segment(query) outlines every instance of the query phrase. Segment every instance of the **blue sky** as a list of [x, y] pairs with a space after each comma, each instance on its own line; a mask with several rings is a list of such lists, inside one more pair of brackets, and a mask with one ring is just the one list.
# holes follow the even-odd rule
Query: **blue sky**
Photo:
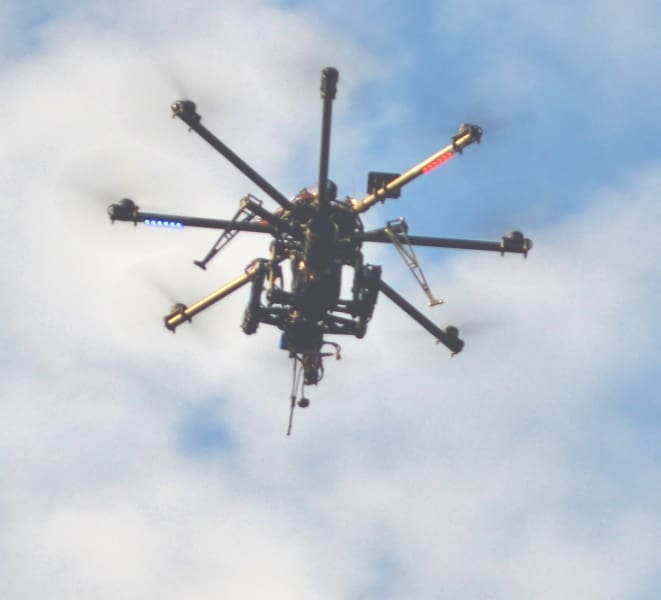
[[[661, 145], [658, 112], [661, 9], [653, 1], [552, 3], [511, 0], [402, 3], [290, 2], [160, 3], [142, 0], [47, 5], [6, 2], [0, 10], [0, 67], [3, 95], [0, 189], [3, 195], [3, 364], [0, 446], [0, 596], [8, 598], [475, 598], [657, 598], [661, 589], [660, 360], [658, 299], [661, 295]], [[437, 250], [419, 251], [431, 287], [446, 303], [431, 310], [392, 247], [366, 247], [367, 260], [384, 266], [384, 277], [437, 323], [458, 325], [467, 346], [455, 359], [386, 299], [380, 299], [365, 340], [343, 340], [343, 361], [329, 363], [309, 409], [297, 412], [294, 436], [285, 438], [290, 368], [275, 331], [262, 327], [256, 336], [244, 336], [238, 327], [247, 297], [239, 292], [171, 336], [160, 321], [174, 299], [189, 303], [239, 274], [246, 263], [268, 251], [261, 236], [242, 235], [204, 273], [191, 266], [216, 239], [210, 231], [171, 232], [108, 224], [104, 206], [128, 195], [145, 209], [229, 218], [243, 195], [260, 191], [169, 115], [169, 102], [185, 95], [196, 101], [207, 126], [288, 196], [315, 181], [321, 112], [319, 73], [328, 64], [340, 69], [329, 172], [342, 194], [362, 196], [368, 170], [403, 171], [446, 144], [460, 121], [483, 125], [484, 143], [407, 187], [402, 196], [365, 215], [370, 228], [404, 215], [413, 233], [492, 240], [517, 227], [536, 243], [529, 258]]]

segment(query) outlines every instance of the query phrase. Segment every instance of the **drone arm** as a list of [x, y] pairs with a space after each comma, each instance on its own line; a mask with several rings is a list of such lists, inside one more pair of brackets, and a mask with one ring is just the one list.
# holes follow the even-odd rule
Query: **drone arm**
[[171, 107], [173, 112], [173, 117], [178, 117], [183, 121], [193, 130], [262, 190], [277, 202], [284, 210], [290, 210], [294, 207], [290, 201], [222, 142], [212, 133], [201, 124], [201, 117], [196, 111], [196, 107], [194, 103], [187, 100], [174, 102]]
[[353, 208], [355, 212], [362, 213], [378, 202], [397, 193], [399, 189], [419, 176], [430, 171], [451, 159], [457, 153], [461, 153], [465, 147], [474, 142], [481, 142], [482, 129], [475, 125], [464, 124], [460, 126], [458, 133], [453, 137], [451, 143], [413, 167], [403, 174], [396, 177], [380, 187], [361, 200], [353, 200]]
[[461, 352], [465, 342], [458, 338], [458, 330], [450, 326], [443, 330], [436, 325], [408, 302], [399, 294], [382, 280], [380, 280], [379, 285], [380, 291], [396, 304], [430, 333], [441, 343], [451, 350], [454, 355]]
[[180, 229], [186, 226], [216, 229], [225, 229], [273, 234], [274, 229], [270, 224], [264, 221], [250, 222], [239, 222], [231, 220], [214, 219], [146, 212], [139, 211], [138, 207], [130, 199], [125, 199], [108, 207], [108, 214], [112, 222], [117, 221], [133, 222], [135, 224], [142, 223], [146, 225], [167, 227]]
[[327, 213], [330, 202], [328, 186], [328, 177], [330, 142], [330, 135], [332, 115], [332, 103], [335, 97], [338, 78], [338, 71], [332, 67], [328, 67], [322, 71], [321, 90], [321, 94], [323, 102], [322, 126], [318, 188], [320, 208], [323, 213]]
[[175, 305], [170, 313], [164, 317], [164, 321], [166, 328], [174, 332], [177, 326], [187, 321], [191, 321], [192, 317], [240, 288], [252, 280], [259, 272], [262, 267], [262, 261], [256, 260], [248, 266], [243, 274], [217, 290], [188, 307], [182, 304]]
[[[408, 242], [413, 245], [444, 248], [492, 251], [502, 253], [519, 253], [525, 256], [532, 247], [532, 241], [516, 230], [503, 237], [500, 242], [494, 242], [420, 236], [408, 236]], [[379, 229], [361, 233], [356, 236], [360, 242], [368, 242], [391, 243], [392, 241], [384, 229]]]
[[452, 351], [452, 354], [458, 354], [464, 346], [464, 342], [458, 338], [459, 332], [456, 327], [450, 326], [442, 329], [431, 321], [417, 309], [407, 301], [384, 281], [380, 279], [379, 284], [379, 290], [387, 296], [408, 315], [419, 323], [441, 343]]

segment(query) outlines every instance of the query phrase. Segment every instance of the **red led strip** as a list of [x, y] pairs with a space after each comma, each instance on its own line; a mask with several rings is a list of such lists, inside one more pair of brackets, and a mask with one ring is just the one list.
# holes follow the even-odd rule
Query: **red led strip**
[[421, 171], [424, 175], [425, 174], [434, 169], [438, 167], [448, 161], [454, 156], [454, 152], [449, 151], [444, 154], [438, 157], [438, 158], [424, 166]]

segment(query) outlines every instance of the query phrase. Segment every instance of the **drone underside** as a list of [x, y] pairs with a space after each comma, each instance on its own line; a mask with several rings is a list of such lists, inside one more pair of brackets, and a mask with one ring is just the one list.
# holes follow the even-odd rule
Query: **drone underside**
[[[306, 406], [310, 403], [304, 396], [304, 386], [317, 384], [323, 376], [323, 357], [331, 355], [340, 356], [340, 345], [324, 339], [324, 335], [350, 335], [361, 339], [365, 334], [380, 292], [394, 302], [455, 354], [465, 346], [454, 326], [441, 329], [410, 304], [381, 278], [381, 267], [364, 262], [362, 247], [363, 242], [393, 243], [433, 305], [441, 302], [432, 295], [414, 251], [414, 246], [456, 248], [527, 254], [533, 244], [516, 230], [496, 242], [410, 236], [404, 219], [389, 222], [383, 229], [365, 231], [360, 215], [378, 202], [397, 197], [405, 184], [448, 161], [471, 143], [480, 141], [482, 130], [474, 125], [461, 125], [450, 144], [403, 174], [374, 172], [368, 175], [368, 194], [364, 199], [337, 198], [337, 187], [328, 178], [331, 111], [339, 73], [331, 67], [323, 70], [321, 92], [323, 104], [320, 168], [317, 189], [303, 189], [291, 201], [265, 180], [202, 125], [194, 103], [187, 100], [172, 103], [173, 113], [210, 144], [281, 206], [274, 212], [266, 210], [258, 199], [250, 195], [242, 199], [238, 211], [231, 221], [141, 212], [132, 200], [126, 199], [107, 207], [111, 222], [117, 220], [179, 228], [189, 226], [219, 229], [223, 232], [204, 259], [194, 263], [202, 269], [240, 231], [265, 233], [272, 237], [269, 256], [253, 260], [239, 277], [192, 305], [176, 304], [164, 319], [166, 327], [174, 332], [177, 326], [246, 284], [250, 284], [250, 296], [241, 327], [246, 334], [255, 334], [260, 323], [276, 326], [283, 332], [281, 346], [293, 358], [294, 370], [288, 435], [291, 430], [293, 411], [296, 404]], [[354, 270], [350, 298], [340, 298], [343, 266]], [[282, 269], [287, 261], [290, 268], [286, 278]]]

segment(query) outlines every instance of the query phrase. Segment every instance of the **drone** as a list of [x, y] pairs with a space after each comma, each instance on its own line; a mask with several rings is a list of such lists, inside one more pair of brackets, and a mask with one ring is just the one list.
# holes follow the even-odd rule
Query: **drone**
[[[287, 435], [291, 434], [295, 406], [305, 408], [311, 403], [305, 395], [305, 386], [318, 385], [324, 374], [323, 358], [341, 358], [341, 345], [324, 337], [330, 335], [364, 337], [380, 293], [402, 309], [454, 355], [462, 351], [464, 345], [455, 326], [438, 327], [383, 280], [381, 266], [366, 263], [361, 249], [365, 242], [393, 244], [405, 262], [432, 306], [443, 302], [432, 294], [414, 250], [414, 246], [478, 250], [527, 255], [533, 243], [518, 231], [512, 231], [496, 242], [455, 239], [410, 235], [404, 218], [388, 221], [385, 227], [366, 232], [360, 216], [385, 199], [399, 199], [403, 186], [449, 161], [470, 145], [481, 141], [482, 129], [474, 124], [461, 124], [449, 144], [404, 173], [368, 172], [366, 196], [360, 199], [348, 197], [338, 198], [337, 187], [328, 177], [332, 112], [339, 76], [337, 69], [328, 66], [321, 74], [321, 96], [323, 105], [318, 184], [303, 189], [291, 199], [282, 194], [201, 124], [196, 105], [191, 100], [179, 100], [171, 104], [172, 117], [180, 119], [280, 206], [270, 212], [257, 197], [249, 194], [240, 200], [239, 209], [231, 220], [212, 219], [144, 212], [128, 197], [108, 207], [109, 220], [172, 228], [197, 227], [221, 230], [220, 236], [204, 258], [193, 263], [202, 269], [240, 232], [244, 231], [269, 235], [271, 240], [268, 258], [254, 258], [238, 277], [191, 305], [176, 303], [164, 318], [165, 327], [172, 331], [212, 305], [248, 284], [250, 295], [241, 326], [244, 334], [253, 335], [261, 324], [274, 326], [282, 331], [280, 348], [288, 352], [293, 364], [292, 387]], [[350, 297], [342, 298], [342, 267], [354, 270]]]

